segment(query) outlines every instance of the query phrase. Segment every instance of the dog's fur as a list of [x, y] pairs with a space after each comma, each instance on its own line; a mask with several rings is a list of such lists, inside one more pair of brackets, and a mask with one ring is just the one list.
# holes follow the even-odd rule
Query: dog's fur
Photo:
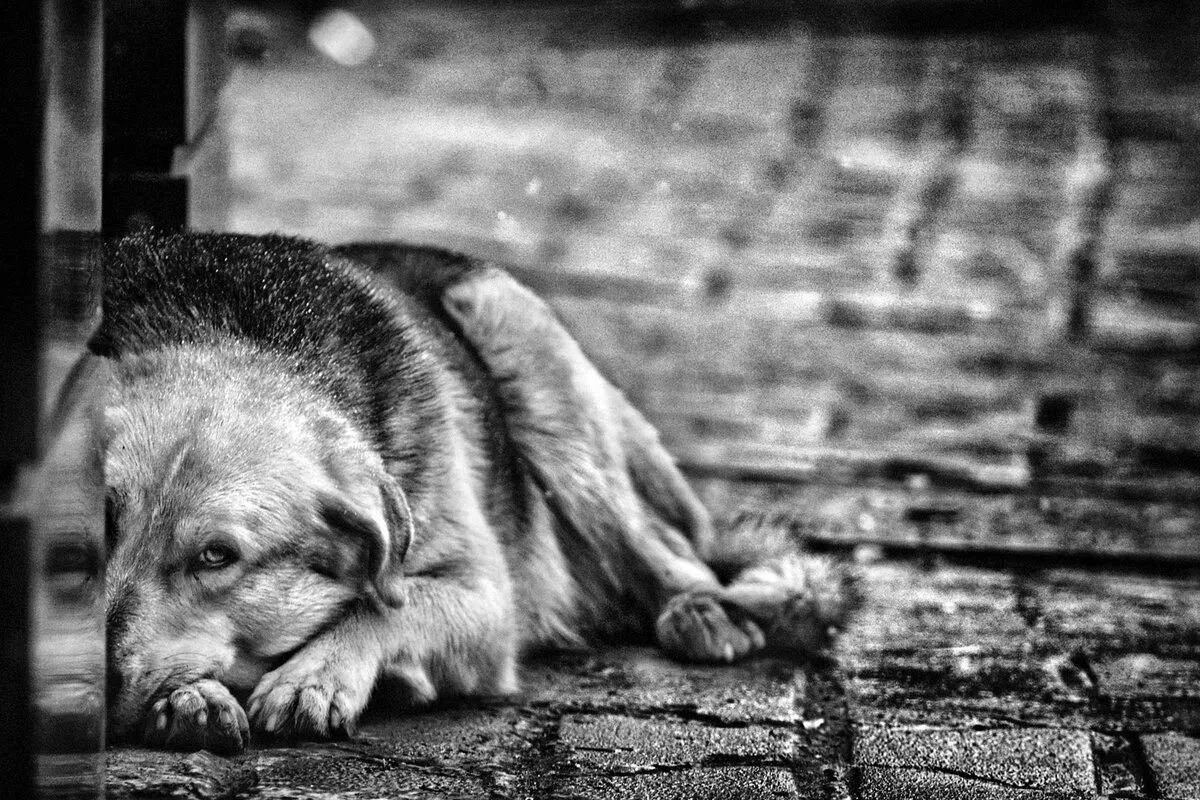
[[174, 747], [238, 751], [251, 735], [325, 737], [347, 734], [381, 679], [402, 702], [416, 706], [459, 695], [503, 695], [516, 690], [519, 653], [543, 647], [576, 648], [616, 637], [651, 633], [668, 652], [689, 660], [732, 661], [765, 649], [801, 657], [820, 650], [854, 601], [845, 576], [825, 562], [798, 554], [788, 538], [758, 529], [743, 572], [724, 586], [706, 562], [729, 550], [649, 425], [595, 369], [545, 304], [501, 270], [450, 253], [397, 245], [330, 248], [283, 237], [144, 233], [118, 241], [106, 250], [103, 320], [65, 389], [60, 416], [81, 412], [94, 397], [104, 406], [101, 441], [108, 494], [107, 609], [112, 737]]

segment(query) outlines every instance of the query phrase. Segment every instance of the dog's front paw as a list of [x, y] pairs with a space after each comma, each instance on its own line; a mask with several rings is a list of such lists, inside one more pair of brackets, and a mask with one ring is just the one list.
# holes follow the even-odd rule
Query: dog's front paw
[[147, 745], [182, 750], [196, 750], [205, 749], [220, 754], [234, 754], [244, 749], [249, 743], [249, 727], [246, 714], [227, 688], [216, 680], [203, 679], [179, 688], [152, 704], [145, 723], [144, 740]]
[[366, 705], [375, 681], [376, 671], [363, 664], [345, 664], [331, 652], [327, 657], [302, 651], [280, 667], [264, 676], [250, 697], [248, 711], [254, 729], [270, 736], [284, 738], [344, 738], [351, 735], [355, 723]]
[[656, 621], [656, 632], [659, 643], [668, 653], [685, 660], [703, 662], [732, 662], [747, 657], [765, 647], [765, 637], [758, 625], [747, 617], [734, 619], [712, 594], [704, 592], [690, 592], [674, 596]]

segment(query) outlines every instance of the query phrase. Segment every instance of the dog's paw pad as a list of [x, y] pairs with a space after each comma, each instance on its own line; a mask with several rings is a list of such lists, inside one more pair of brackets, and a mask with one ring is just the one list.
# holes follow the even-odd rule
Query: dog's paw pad
[[353, 734], [353, 727], [368, 699], [370, 686], [363, 687], [339, 680], [333, 671], [324, 670], [309, 672], [286, 665], [266, 675], [252, 694], [248, 706], [249, 717], [255, 730], [272, 737], [283, 738], [346, 738]]
[[153, 703], [145, 720], [144, 739], [148, 745], [181, 750], [195, 750], [206, 749], [219, 754], [232, 754], [242, 751], [249, 743], [249, 726], [246, 714], [226, 687], [215, 680], [205, 679], [181, 687]]
[[747, 617], [734, 619], [713, 595], [706, 593], [684, 593], [671, 599], [657, 621], [656, 630], [659, 643], [669, 653], [685, 660], [703, 662], [733, 662], [747, 657], [765, 647], [765, 637], [757, 624]]

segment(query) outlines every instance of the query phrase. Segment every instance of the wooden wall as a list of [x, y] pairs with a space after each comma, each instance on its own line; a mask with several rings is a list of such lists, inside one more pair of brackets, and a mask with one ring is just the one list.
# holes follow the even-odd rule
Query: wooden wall
[[399, 239], [458, 248], [503, 263], [546, 295], [595, 360], [661, 430], [668, 445], [695, 474], [856, 481], [866, 478], [925, 480], [984, 489], [1085, 485], [1120, 494], [1195, 497], [1200, 445], [1200, 11], [1184, 3], [1097, 3], [1095, 14], [1052, 20], [1015, 15], [989, 23], [990, 4], [974, 4], [978, 15], [912, 16], [922, 4], [833, 2], [804, 17], [769, 3], [728, 11], [659, 11], [665, 4], [353, 6], [376, 40], [374, 57], [357, 69], [331, 66], [303, 44], [303, 20], [240, 11], [227, 26], [240, 48], [209, 139], [188, 158], [198, 191], [216, 197], [195, 225], [253, 232], [281, 231], [336, 241]]

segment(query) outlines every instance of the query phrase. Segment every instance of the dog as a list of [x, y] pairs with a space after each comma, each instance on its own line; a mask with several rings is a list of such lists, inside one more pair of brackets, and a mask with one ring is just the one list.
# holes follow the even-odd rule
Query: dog
[[348, 737], [377, 685], [386, 683], [392, 700], [412, 709], [453, 698], [509, 695], [517, 690], [520, 655], [545, 648], [577, 649], [632, 637], [651, 637], [670, 655], [688, 661], [731, 662], [765, 652], [801, 659], [822, 652], [856, 603], [853, 576], [832, 562], [800, 552], [786, 533], [767, 525], [720, 535], [652, 427], [596, 369], [546, 304], [499, 267], [437, 249], [396, 245], [328, 246], [285, 236], [134, 233], [105, 246], [102, 320], [62, 390], [58, 418], [96, 418], [96, 446], [104, 466], [109, 719], [110, 740], [235, 754], [255, 740]]

